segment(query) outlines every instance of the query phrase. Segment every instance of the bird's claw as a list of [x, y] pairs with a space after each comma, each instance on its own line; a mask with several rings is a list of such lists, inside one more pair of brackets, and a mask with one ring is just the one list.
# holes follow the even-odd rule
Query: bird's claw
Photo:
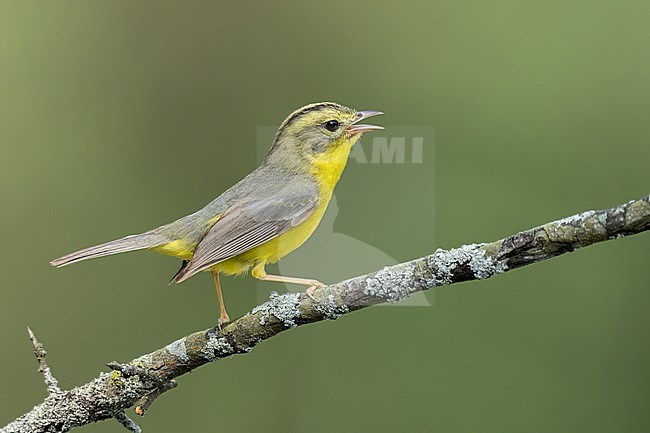
[[230, 319], [228, 315], [226, 313], [225, 315], [221, 315], [218, 320], [218, 328], [221, 333], [222, 330], [222, 325], [224, 325], [230, 322]]
[[306, 294], [311, 300], [315, 302], [317, 301], [313, 295], [314, 291], [318, 288], [321, 288], [326, 286], [325, 284], [317, 280], [313, 280], [310, 285], [306, 290]]

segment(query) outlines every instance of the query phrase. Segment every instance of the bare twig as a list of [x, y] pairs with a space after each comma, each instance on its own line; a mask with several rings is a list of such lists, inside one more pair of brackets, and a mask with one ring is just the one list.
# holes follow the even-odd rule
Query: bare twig
[[51, 394], [40, 404], [2, 429], [0, 433], [33, 433], [55, 431], [67, 431], [72, 428], [108, 418], [115, 417], [128, 427], [123, 410], [137, 403], [143, 412], [173, 379], [207, 363], [230, 356], [249, 352], [259, 343], [290, 328], [329, 319], [335, 319], [349, 312], [385, 302], [396, 302], [416, 292], [464, 281], [485, 279], [507, 271], [564, 254], [595, 243], [639, 233], [650, 229], [650, 195], [610, 209], [586, 212], [540, 226], [491, 243], [466, 245], [456, 249], [438, 250], [430, 255], [318, 289], [313, 293], [314, 300], [303, 293], [272, 294], [271, 299], [228, 325], [220, 332], [215, 328], [197, 332], [182, 338], [154, 352], [142, 356], [126, 364], [111, 363], [112, 373], [102, 373], [94, 380], [69, 391]]
[[37, 340], [35, 335], [31, 328], [28, 327], [28, 334], [33, 346], [34, 354], [39, 364], [39, 368], [38, 371], [43, 374], [44, 379], [49, 395], [62, 393], [57, 380], [53, 375], [49, 367], [46, 362], [45, 358], [47, 354], [42, 344]]
[[171, 381], [162, 384], [157, 388], [148, 394], [144, 396], [136, 403], [135, 408], [135, 413], [141, 416], [144, 416], [146, 412], [151, 405], [155, 399], [163, 393], [174, 388], [179, 384], [174, 380], [169, 380]]
[[142, 431], [140, 427], [132, 420], [128, 417], [124, 411], [119, 411], [114, 414], [114, 418], [124, 426], [128, 430], [135, 433], [141, 433]]

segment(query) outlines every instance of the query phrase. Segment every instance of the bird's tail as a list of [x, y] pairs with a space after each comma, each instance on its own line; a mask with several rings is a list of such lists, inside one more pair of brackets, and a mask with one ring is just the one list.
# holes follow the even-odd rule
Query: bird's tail
[[115, 240], [71, 253], [51, 261], [50, 263], [57, 268], [60, 267], [86, 260], [120, 253], [157, 247], [168, 243], [169, 239], [155, 232], [147, 232], [140, 234], [127, 236], [123, 238]]

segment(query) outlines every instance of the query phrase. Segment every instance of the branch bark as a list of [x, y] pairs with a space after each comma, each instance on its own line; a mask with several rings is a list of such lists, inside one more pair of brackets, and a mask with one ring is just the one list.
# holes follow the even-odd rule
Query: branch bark
[[45, 352], [30, 331], [37, 359], [45, 376], [49, 394], [44, 401], [3, 428], [0, 433], [33, 433], [58, 431], [62, 432], [96, 421], [115, 418], [131, 431], [139, 431], [139, 427], [125, 415], [124, 410], [137, 403], [136, 413], [143, 414], [158, 395], [176, 386], [175, 378], [205, 364], [230, 356], [249, 352], [259, 343], [291, 328], [324, 320], [333, 320], [347, 313], [384, 302], [397, 302], [416, 292], [464, 281], [486, 279], [504, 272], [564, 254], [595, 243], [639, 233], [650, 229], [650, 195], [609, 209], [586, 212], [540, 226], [491, 243], [467, 245], [448, 250], [439, 249], [430, 255], [318, 289], [313, 293], [313, 299], [302, 293], [272, 294], [270, 300], [224, 327], [221, 332], [213, 328], [187, 335], [160, 349], [124, 364], [110, 363], [111, 372], [104, 372], [88, 383], [67, 391], [61, 391], [45, 363]]

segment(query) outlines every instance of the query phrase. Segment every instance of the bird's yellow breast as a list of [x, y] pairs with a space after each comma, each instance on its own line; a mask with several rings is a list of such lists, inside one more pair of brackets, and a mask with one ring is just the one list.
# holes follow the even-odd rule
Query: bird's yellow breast
[[311, 173], [318, 182], [319, 192], [319, 200], [314, 212], [303, 222], [277, 237], [241, 254], [216, 265], [211, 269], [227, 274], [240, 274], [257, 265], [276, 262], [303, 244], [312, 234], [320, 222], [331, 199], [333, 191], [346, 165], [350, 151], [354, 141], [346, 140], [336, 147], [313, 158], [311, 162]]

